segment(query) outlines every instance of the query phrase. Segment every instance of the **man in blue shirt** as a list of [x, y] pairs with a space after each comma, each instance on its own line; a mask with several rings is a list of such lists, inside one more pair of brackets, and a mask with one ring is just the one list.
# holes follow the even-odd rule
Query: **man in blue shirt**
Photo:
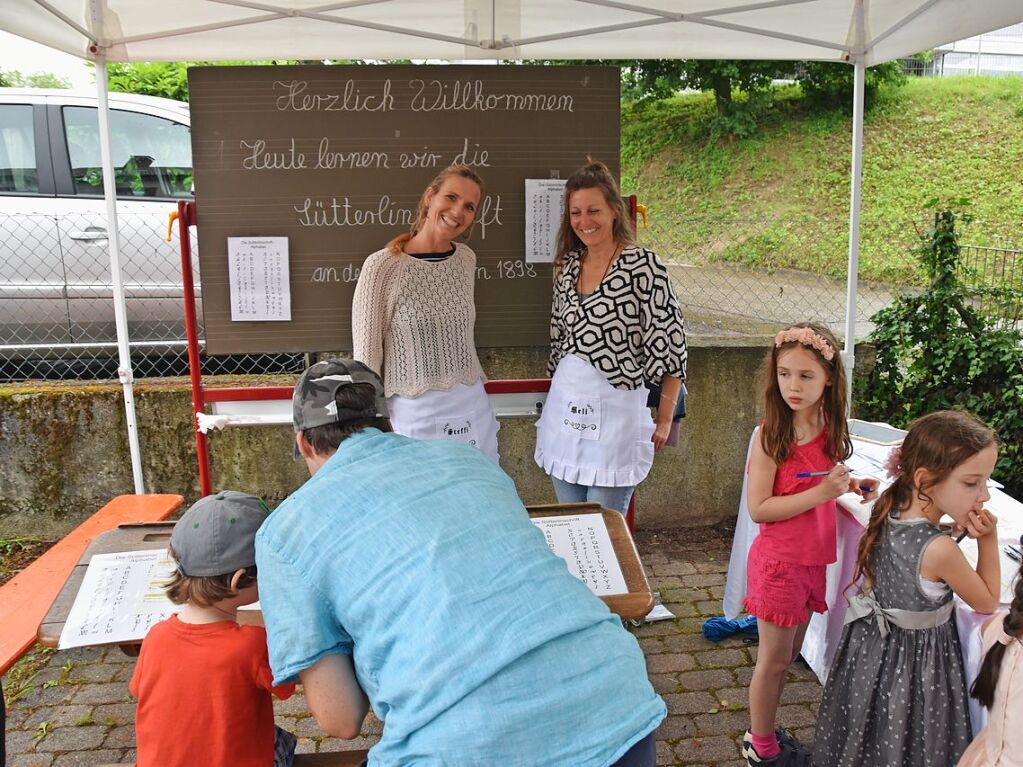
[[369, 766], [390, 765], [637, 767], [654, 765], [654, 731], [667, 711], [648, 681], [643, 653], [615, 615], [549, 550], [542, 534], [532, 525], [510, 478], [476, 449], [456, 441], [416, 441], [389, 432], [382, 386], [376, 375], [359, 362], [339, 360], [314, 364], [298, 381], [293, 400], [297, 451], [306, 461], [312, 478], [276, 509], [260, 529], [256, 540], [260, 593], [275, 684], [299, 678], [310, 709], [326, 732], [345, 739], [357, 737], [370, 703], [384, 724], [382, 739], [370, 752]]

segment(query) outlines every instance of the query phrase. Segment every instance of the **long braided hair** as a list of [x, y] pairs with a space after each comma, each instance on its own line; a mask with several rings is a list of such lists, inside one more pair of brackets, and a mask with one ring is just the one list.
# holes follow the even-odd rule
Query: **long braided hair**
[[[996, 642], [985, 656], [979, 674], [971, 688], [970, 694], [989, 710], [993, 704], [995, 691], [1007, 646]], [[1023, 563], [1015, 581], [1014, 596], [1008, 613], [1002, 621], [1003, 631], [1011, 637], [1023, 638]]]
[[[894, 510], [909, 508], [915, 497], [928, 505], [933, 502], [927, 491], [944, 480], [958, 466], [987, 447], [998, 444], [995, 433], [973, 415], [957, 411], [939, 411], [918, 418], [912, 423], [899, 451], [897, 465], [894, 469], [894, 481], [875, 501], [867, 527], [859, 542], [856, 568], [850, 585], [856, 584], [862, 576], [872, 585], [874, 578], [872, 557], [890, 513]], [[927, 476], [918, 486], [914, 484], [914, 475], [923, 468]]]

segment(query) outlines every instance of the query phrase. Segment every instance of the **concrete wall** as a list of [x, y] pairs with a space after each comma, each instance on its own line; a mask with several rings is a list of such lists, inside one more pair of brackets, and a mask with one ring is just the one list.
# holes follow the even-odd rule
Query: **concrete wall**
[[[61, 535], [116, 495], [133, 491], [120, 387], [113, 384], [62, 384], [0, 385], [0, 537]], [[683, 422], [680, 446], [660, 452], [651, 474], [637, 492], [638, 525], [649, 528], [712, 524], [735, 515], [748, 439], [756, 418], [755, 375], [769, 340], [745, 338], [734, 340], [691, 339], [688, 417]], [[139, 381], [135, 389], [146, 491], [180, 493], [193, 502], [199, 494], [188, 380]], [[274, 505], [305, 480], [305, 466], [293, 461], [289, 427], [233, 428], [210, 437], [214, 487], [238, 489], [261, 495]], [[535, 432], [532, 420], [504, 420], [499, 437], [503, 468], [514, 478], [526, 503], [553, 502], [550, 480], [532, 462]], [[532, 349], [481, 350], [483, 365], [491, 378], [543, 378], [547, 351]], [[260, 379], [258, 384], [293, 383], [293, 379]]]

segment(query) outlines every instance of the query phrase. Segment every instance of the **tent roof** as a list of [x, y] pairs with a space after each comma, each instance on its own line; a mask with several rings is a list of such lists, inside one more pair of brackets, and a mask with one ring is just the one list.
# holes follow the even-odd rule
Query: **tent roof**
[[[327, 3], [310, 0], [4, 0], [0, 5], [0, 29], [84, 58], [93, 58], [104, 50], [109, 61], [206, 60], [285, 58], [548, 59], [682, 58], [847, 60], [861, 54], [867, 66], [1023, 21], [1023, 3], [1019, 0], [987, 0], [981, 3], [958, 0], [645, 0], [641, 2], [610, 0], [351, 0]], [[858, 31], [856, 8], [862, 4], [864, 24]]]

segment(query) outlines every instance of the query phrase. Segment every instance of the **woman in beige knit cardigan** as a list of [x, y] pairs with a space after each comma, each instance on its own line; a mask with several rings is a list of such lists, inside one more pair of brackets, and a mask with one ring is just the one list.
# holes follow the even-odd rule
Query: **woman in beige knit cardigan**
[[476, 255], [465, 243], [453, 241], [471, 228], [482, 199], [482, 180], [471, 167], [454, 164], [443, 170], [424, 190], [411, 231], [395, 238], [383, 249], [370, 255], [364, 262], [355, 291], [352, 310], [353, 356], [382, 376], [394, 431], [418, 439], [459, 439], [477, 447], [497, 462], [497, 422], [483, 386], [484, 377], [474, 344], [475, 307], [473, 302]]

